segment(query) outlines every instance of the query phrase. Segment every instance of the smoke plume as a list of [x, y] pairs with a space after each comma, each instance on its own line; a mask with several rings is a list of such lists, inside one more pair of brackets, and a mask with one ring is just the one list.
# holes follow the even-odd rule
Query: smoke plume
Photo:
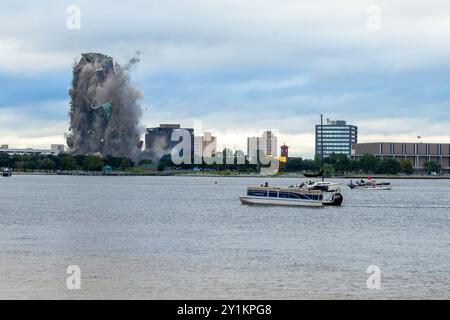
[[141, 108], [137, 101], [143, 96], [138, 89], [129, 82], [128, 70], [139, 61], [139, 52], [135, 55], [123, 68], [110, 57], [99, 53], [83, 53], [80, 60], [73, 68], [73, 78], [72, 87], [69, 92], [71, 100], [70, 121], [70, 132], [67, 136], [67, 144], [73, 154], [97, 154], [130, 157], [134, 158], [139, 152], [138, 148], [140, 132], [139, 121], [141, 114]]

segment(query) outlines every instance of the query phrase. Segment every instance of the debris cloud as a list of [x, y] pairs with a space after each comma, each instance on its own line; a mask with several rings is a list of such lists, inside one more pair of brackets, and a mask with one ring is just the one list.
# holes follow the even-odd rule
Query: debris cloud
[[112, 57], [99, 53], [83, 53], [80, 60], [73, 68], [73, 78], [72, 87], [69, 92], [71, 100], [70, 105], [70, 132], [66, 135], [67, 144], [73, 154], [94, 154], [109, 155], [135, 158], [139, 155], [140, 133], [141, 129], [139, 123], [142, 111], [138, 102], [142, 95], [141, 91], [130, 83], [128, 71], [132, 66], [139, 62], [139, 52], [123, 67], [116, 63]]

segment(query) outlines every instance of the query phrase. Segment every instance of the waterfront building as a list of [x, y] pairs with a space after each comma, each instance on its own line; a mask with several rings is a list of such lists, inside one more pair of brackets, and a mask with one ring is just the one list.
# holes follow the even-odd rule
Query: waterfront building
[[26, 154], [31, 155], [52, 155], [57, 156], [59, 153], [64, 152], [65, 148], [63, 144], [51, 144], [50, 149], [46, 149], [24, 148], [11, 148], [10, 149], [8, 145], [1, 145], [0, 149], [0, 153], [5, 153], [9, 155], [22, 155]]
[[353, 125], [348, 125], [346, 121], [342, 120], [332, 121], [327, 118], [327, 123], [322, 126], [320, 124], [315, 127], [315, 155], [321, 155], [322, 151], [322, 141], [323, 143], [323, 155], [326, 157], [332, 154], [340, 154], [351, 155], [351, 145], [358, 142], [358, 127]]
[[266, 156], [272, 157], [276, 157], [278, 152], [277, 151], [277, 138], [272, 131], [264, 131], [261, 137], [251, 137], [247, 138], [247, 155], [250, 161], [257, 159], [258, 151], [260, 151]]
[[288, 150], [289, 148], [285, 143], [280, 147], [281, 151], [281, 157], [283, 157], [287, 159], [288, 159], [289, 155], [288, 154]]
[[288, 161], [289, 157], [288, 152], [289, 147], [284, 143], [280, 148], [281, 152], [280, 153], [279, 161], [280, 169], [284, 169], [287, 161]]
[[[180, 124], [160, 124], [160, 127], [148, 128], [146, 129], [145, 140], [145, 149], [153, 154], [153, 156], [158, 157], [159, 159], [165, 155], [170, 155], [174, 147], [182, 141], [182, 138], [176, 141], [172, 141], [172, 134], [177, 130], [185, 130], [189, 133], [190, 139], [190, 152], [193, 156], [194, 148], [194, 130], [191, 128], [181, 128]], [[179, 153], [182, 157], [183, 152]]]
[[204, 153], [206, 149], [206, 156], [209, 157], [213, 157], [216, 153], [217, 142], [217, 138], [214, 136], [209, 132], [205, 132], [203, 136], [195, 136], [194, 141], [194, 156], [200, 158], [204, 156]]
[[262, 136], [259, 140], [259, 146], [261, 150], [263, 150], [264, 154], [268, 156], [276, 157], [278, 152], [277, 151], [277, 138], [272, 131], [267, 131], [263, 132]]
[[140, 164], [140, 168], [144, 170], [146, 172], [154, 172], [158, 171], [158, 164], [154, 163], [146, 163], [141, 165]]
[[352, 145], [351, 159], [359, 160], [364, 154], [371, 154], [380, 159], [387, 159], [392, 158], [399, 161], [403, 160], [407, 160], [411, 162], [415, 170], [420, 173], [424, 173], [424, 164], [427, 162], [434, 162], [441, 165], [443, 173], [450, 173], [450, 143], [445, 144], [431, 143], [403, 143], [381, 142], [374, 143], [357, 143]]
[[247, 155], [248, 159], [250, 162], [254, 162], [257, 161], [258, 150], [259, 140], [258, 142], [259, 138], [257, 137], [248, 137], [247, 140]]

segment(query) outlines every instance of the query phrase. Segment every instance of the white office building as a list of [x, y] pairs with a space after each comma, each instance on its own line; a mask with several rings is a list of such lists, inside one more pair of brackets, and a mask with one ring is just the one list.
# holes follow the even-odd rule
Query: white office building
[[217, 142], [217, 138], [214, 136], [209, 132], [205, 132], [203, 136], [195, 136], [194, 139], [194, 156], [198, 158], [205, 157], [212, 157], [214, 156], [216, 152]]
[[276, 157], [278, 153], [277, 148], [277, 138], [272, 131], [266, 131], [262, 133], [262, 137], [247, 137], [247, 155], [250, 162], [256, 160], [259, 150], [266, 156], [272, 157]]

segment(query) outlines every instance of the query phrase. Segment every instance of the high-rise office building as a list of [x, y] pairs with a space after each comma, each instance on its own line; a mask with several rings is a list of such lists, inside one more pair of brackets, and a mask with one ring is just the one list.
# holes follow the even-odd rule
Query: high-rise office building
[[217, 140], [215, 136], [214, 136], [209, 132], [205, 132], [203, 136], [195, 136], [194, 141], [194, 156], [199, 157], [212, 157], [216, 154]]
[[257, 159], [258, 151], [261, 151], [265, 156], [269, 156], [276, 157], [278, 152], [277, 149], [277, 138], [272, 131], [266, 131], [262, 133], [262, 137], [247, 137], [247, 155], [250, 161]]
[[322, 125], [316, 125], [315, 130], [315, 151], [316, 155], [321, 155], [322, 151], [322, 141], [323, 143], [323, 153], [325, 157], [329, 156], [332, 154], [340, 154], [351, 155], [351, 148], [352, 144], [357, 143], [358, 130], [357, 126], [349, 125], [344, 120], [331, 121], [327, 118], [327, 124]]
[[259, 138], [257, 137], [248, 137], [247, 140], [247, 152], [248, 160], [251, 161], [256, 161], [257, 159], [258, 152]]
[[[193, 155], [194, 149], [194, 130], [191, 128], [181, 128], [179, 124], [162, 124], [158, 127], [152, 128], [146, 128], [145, 143], [145, 149], [149, 151], [156, 157], [160, 158], [165, 155], [171, 154], [174, 147], [183, 139], [181, 138], [177, 141], [172, 141], [172, 135], [176, 130], [180, 130], [184, 129], [189, 133], [190, 139], [190, 154]], [[180, 154], [182, 157], [184, 150]]]
[[276, 157], [278, 153], [277, 146], [277, 138], [272, 131], [265, 131], [259, 141], [259, 146], [262, 151], [263, 149], [264, 155]]

